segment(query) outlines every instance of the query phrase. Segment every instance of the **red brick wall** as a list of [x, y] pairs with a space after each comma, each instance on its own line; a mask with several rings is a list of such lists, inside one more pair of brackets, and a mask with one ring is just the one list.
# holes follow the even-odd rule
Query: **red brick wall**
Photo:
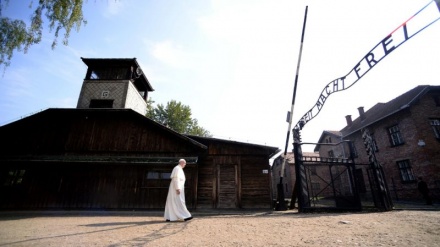
[[[394, 199], [396, 199], [396, 193], [398, 199], [410, 199], [421, 200], [421, 196], [417, 189], [417, 182], [404, 182], [401, 177], [399, 171], [396, 161], [409, 160], [415, 178], [419, 177], [423, 177], [431, 191], [434, 198], [438, 200], [440, 192], [439, 184], [440, 182], [440, 141], [436, 139], [429, 121], [432, 118], [440, 118], [440, 107], [436, 105], [434, 100], [431, 94], [427, 94], [410, 107], [386, 118], [372, 125], [368, 126], [370, 133], [373, 133], [379, 150], [376, 154], [377, 159], [383, 167], [389, 188]], [[360, 131], [359, 131], [345, 138], [353, 140], [359, 156], [355, 159], [356, 163], [368, 163], [368, 158], [364, 146]], [[398, 125], [405, 144], [397, 146], [392, 146], [390, 140], [388, 132], [388, 128], [396, 124]], [[418, 145], [419, 140], [423, 140], [426, 144], [423, 148]]]

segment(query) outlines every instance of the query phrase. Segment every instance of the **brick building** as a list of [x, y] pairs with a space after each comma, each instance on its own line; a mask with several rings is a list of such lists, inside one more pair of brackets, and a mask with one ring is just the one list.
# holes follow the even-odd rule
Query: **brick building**
[[[427, 183], [434, 200], [438, 200], [440, 193], [440, 86], [420, 85], [386, 103], [378, 103], [366, 112], [363, 107], [358, 107], [359, 117], [353, 120], [350, 115], [346, 116], [347, 126], [338, 132], [330, 131], [324, 131], [319, 142], [323, 143], [327, 142], [336, 143], [342, 140], [349, 140], [353, 142], [355, 160], [356, 164], [365, 164], [369, 163], [362, 136], [362, 130], [368, 129], [373, 139], [375, 156], [383, 168], [386, 179], [393, 199], [398, 200], [422, 200], [422, 196], [417, 190], [417, 178], [422, 177]], [[329, 146], [317, 145], [315, 150], [322, 156], [340, 155], [349, 158], [348, 144], [344, 143], [343, 148], [336, 146], [329, 148]], [[357, 181], [361, 186], [360, 191], [368, 190], [368, 178], [364, 167], [359, 166], [356, 172]]]
[[[332, 145], [319, 145], [319, 144], [315, 146], [314, 152], [317, 152], [321, 154], [321, 156], [332, 158], [345, 158], [349, 157], [348, 150], [346, 150], [344, 146], [341, 142], [343, 141], [342, 134], [340, 131], [335, 131], [325, 130], [322, 134], [318, 142], [318, 143], [327, 144], [334, 144]], [[335, 144], [340, 143], [342, 144], [337, 145]]]

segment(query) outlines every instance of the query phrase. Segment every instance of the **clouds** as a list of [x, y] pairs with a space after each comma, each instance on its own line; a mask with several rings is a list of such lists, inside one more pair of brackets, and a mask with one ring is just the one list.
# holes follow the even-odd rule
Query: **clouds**
[[150, 50], [151, 55], [161, 62], [175, 69], [187, 69], [191, 68], [191, 64], [193, 64], [193, 55], [189, 51], [184, 49], [182, 45], [177, 44], [170, 40], [165, 40], [165, 41], [153, 43], [151, 47], [151, 52]]
[[[126, 2], [122, 1], [117, 1], [111, 0], [109, 1], [103, 1], [105, 5], [103, 9], [102, 14], [105, 18], [111, 18], [119, 15], [125, 11], [126, 11]], [[103, 6], [100, 6], [96, 9], [99, 9]]]
[[256, 42], [266, 42], [275, 39], [277, 40], [285, 35], [291, 36], [285, 27], [293, 25], [286, 21], [291, 20], [292, 12], [295, 4], [290, 1], [280, 1], [276, 3], [269, 1], [212, 1], [212, 5], [210, 14], [199, 18], [198, 21], [204, 32], [215, 39], [221, 39], [228, 42], [240, 44], [245, 43], [251, 45]]

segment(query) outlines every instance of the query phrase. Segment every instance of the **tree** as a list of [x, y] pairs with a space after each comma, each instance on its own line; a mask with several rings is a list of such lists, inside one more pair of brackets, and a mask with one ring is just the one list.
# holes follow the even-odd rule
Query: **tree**
[[[40, 43], [42, 39], [42, 31], [44, 22], [42, 16], [45, 16], [49, 23], [50, 32], [54, 31], [54, 40], [52, 44], [52, 50], [56, 47], [59, 34], [64, 29], [64, 37], [62, 41], [63, 45], [68, 45], [68, 41], [72, 27], [79, 31], [81, 25], [87, 23], [83, 16], [82, 7], [83, 9], [83, 0], [38, 0], [36, 6], [30, 19], [30, 26], [26, 25], [25, 21], [12, 19], [2, 16], [2, 10], [8, 5], [9, 0], [0, 1], [0, 66], [9, 67], [14, 52], [17, 51], [26, 53], [31, 45]], [[32, 10], [34, 1], [31, 0], [29, 6]]]
[[179, 133], [184, 134], [206, 137], [210, 137], [212, 136], [209, 131], [199, 126], [197, 119], [193, 119], [190, 107], [182, 104], [173, 100], [167, 103], [167, 105], [158, 104], [156, 108], [151, 105], [155, 102], [150, 99], [147, 102], [147, 108], [148, 110], [146, 116], [152, 119], [157, 122], [162, 124]]

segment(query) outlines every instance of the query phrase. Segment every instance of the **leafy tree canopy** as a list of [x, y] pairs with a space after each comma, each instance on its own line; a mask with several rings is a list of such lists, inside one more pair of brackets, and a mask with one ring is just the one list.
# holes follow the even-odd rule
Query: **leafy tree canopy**
[[166, 105], [158, 104], [156, 108], [151, 105], [155, 102], [149, 99], [147, 103], [147, 112], [146, 116], [152, 119], [157, 122], [162, 124], [179, 133], [184, 134], [206, 137], [210, 137], [212, 136], [209, 131], [199, 126], [198, 120], [192, 117], [191, 108], [181, 103], [174, 100], [169, 101]]
[[[10, 18], [2, 16], [2, 10], [8, 6], [9, 0], [0, 0], [0, 66], [9, 67], [14, 52], [17, 51], [26, 53], [31, 45], [41, 43], [44, 20], [47, 20], [50, 32], [54, 31], [54, 40], [52, 44], [52, 50], [56, 47], [59, 34], [64, 29], [64, 37], [62, 41], [63, 45], [68, 45], [68, 39], [73, 27], [78, 31], [82, 25], [87, 23], [83, 16], [82, 8], [84, 0], [40, 0], [36, 1], [30, 0], [28, 7], [33, 10], [30, 20], [30, 24], [28, 26], [25, 21]], [[43, 19], [43, 14], [47, 18]]]

